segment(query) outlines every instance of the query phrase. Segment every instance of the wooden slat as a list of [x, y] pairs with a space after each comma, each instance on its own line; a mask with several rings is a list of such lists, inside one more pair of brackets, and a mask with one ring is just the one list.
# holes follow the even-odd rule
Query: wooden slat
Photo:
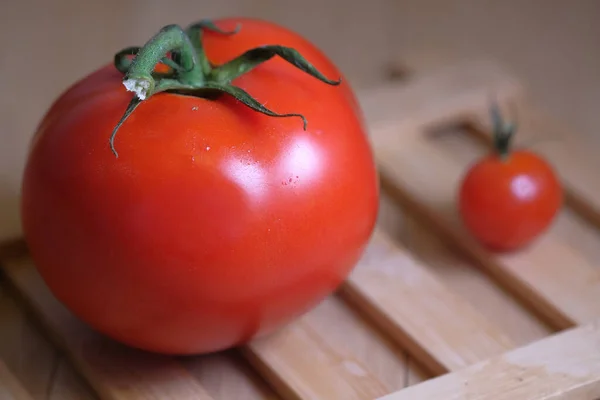
[[28, 302], [57, 344], [63, 349], [80, 372], [103, 399], [118, 400], [150, 400], [211, 399], [199, 382], [193, 378], [183, 366], [170, 358], [158, 357], [118, 345], [94, 332], [70, 314], [51, 294], [28, 260], [14, 260], [6, 261], [6, 272], [15, 286]]
[[[480, 245], [466, 234], [457, 217], [455, 201], [456, 189], [466, 166], [442, 151], [424, 134], [424, 130], [438, 124], [450, 122], [447, 116], [451, 111], [464, 110], [455, 118], [459, 120], [465, 115], [486, 115], [490, 91], [508, 93], [502, 86], [513, 87], [510, 78], [505, 85], [495, 75], [491, 74], [499, 86], [481, 85], [478, 90], [471, 86], [465, 95], [461, 95], [459, 80], [470, 76], [468, 68], [460, 74], [445, 77], [448, 81], [456, 84], [451, 91], [430, 93], [429, 104], [422, 104], [423, 111], [397, 109], [395, 113], [396, 122], [372, 131], [372, 139], [382, 177], [396, 185], [413, 211], [440, 231], [447, 239], [460, 248], [506, 287], [531, 306], [556, 328], [565, 328], [577, 323], [586, 323], [600, 315], [600, 304], [597, 300], [600, 296], [600, 274], [576, 250], [555, 240], [549, 235], [527, 250], [506, 257], [493, 257]], [[411, 90], [397, 92], [395, 102], [402, 104], [412, 101]], [[369, 101], [392, 101], [385, 96], [374, 93]], [[481, 100], [477, 106], [466, 100], [477, 97]], [[512, 98], [508, 96], [500, 99], [504, 104]], [[416, 80], [415, 86], [428, 86]], [[439, 84], [440, 88], [452, 86]], [[421, 78], [427, 82], [429, 78]]]
[[[493, 280], [486, 272], [478, 268], [473, 268], [473, 263], [440, 235], [434, 231], [410, 209], [405, 209], [394, 200], [393, 188], [382, 185], [382, 198], [389, 206], [380, 209], [380, 217], [383, 223], [378, 227], [408, 249], [411, 255], [419, 260], [422, 266], [432, 274], [452, 292], [458, 294], [482, 314], [492, 321], [497, 327], [509, 337], [516, 347], [541, 339], [552, 332], [551, 327], [525, 309], [522, 304]], [[390, 211], [392, 201], [395, 213], [403, 216], [402, 221], [389, 217], [395, 215]], [[403, 231], [398, 230], [399, 225]]]
[[1, 359], [0, 361], [0, 399], [5, 400], [33, 400], [29, 393], [25, 389], [22, 385], [10, 371]]
[[465, 300], [451, 292], [402, 248], [392, 242], [382, 233], [376, 231], [366, 253], [345, 284], [342, 292], [354, 305], [373, 317], [381, 327], [403, 345], [435, 374], [440, 374], [459, 369], [501, 353], [514, 347], [508, 338], [480, 314]]
[[[301, 319], [302, 323], [313, 338], [318, 340], [321, 347], [340, 355], [351, 354], [353, 358], [343, 360], [344, 368], [355, 373], [363, 369], [371, 372], [386, 389], [388, 393], [402, 388], [406, 386], [407, 375], [418, 374], [422, 377], [426, 377], [423, 371], [407, 366], [408, 356], [404, 349], [395, 344], [389, 337], [383, 334], [370, 323], [362, 315], [352, 308], [338, 296], [329, 296]], [[314, 335], [315, 331], [319, 333], [319, 339]]]
[[427, 381], [383, 397], [377, 400], [441, 399], [448, 400], [514, 400], [518, 399], [537, 400], [556, 400], [560, 399], [579, 400], [590, 400], [600, 398], [600, 319], [583, 326], [565, 331], [474, 365], [460, 371]]
[[382, 395], [388, 392], [384, 386], [375, 376], [362, 365], [356, 362], [350, 354], [337, 354], [327, 347], [321, 344], [323, 340], [318, 333], [302, 323], [298, 321], [292, 325], [283, 329], [268, 337], [256, 340], [245, 348], [244, 353], [259, 372], [268, 380], [285, 399], [312, 400], [328, 399], [369, 400]]
[[[262, 375], [272, 384], [284, 399], [316, 400], [321, 399], [359, 399], [369, 400], [389, 392], [389, 387], [378, 378], [365, 363], [358, 360], [355, 350], [347, 347], [334, 347], [318, 328], [312, 315], [317, 309], [274, 334], [255, 340], [243, 349], [243, 353], [257, 370]], [[402, 384], [402, 378], [398, 375], [398, 383]], [[326, 298], [325, 303], [333, 301]], [[371, 346], [376, 347], [375, 343], [371, 342]], [[335, 315], [329, 314], [335, 319]]]

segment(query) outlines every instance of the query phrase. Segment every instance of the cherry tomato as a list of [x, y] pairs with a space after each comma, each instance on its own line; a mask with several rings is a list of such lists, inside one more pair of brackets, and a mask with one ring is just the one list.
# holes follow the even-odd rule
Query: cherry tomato
[[[145, 80], [137, 80], [133, 68], [141, 68], [144, 48], [136, 50], [138, 65], [128, 57], [129, 92], [124, 85], [125, 73], [115, 64], [104, 65], [63, 92], [44, 116], [33, 139], [22, 182], [22, 217], [24, 233], [36, 266], [52, 293], [78, 317], [109, 337], [133, 347], [168, 354], [196, 354], [222, 350], [272, 332], [311, 309], [340, 285], [360, 258], [374, 228], [378, 210], [379, 187], [376, 168], [358, 104], [348, 83], [327, 84], [278, 56], [268, 57], [264, 48], [241, 60], [247, 68], [223, 69], [224, 76], [185, 66], [186, 62], [202, 60], [204, 50], [211, 72], [253, 48], [269, 45], [287, 46], [296, 50], [329, 80], [341, 78], [339, 69], [312, 44], [294, 32], [270, 22], [250, 19], [221, 19], [205, 25], [192, 58], [187, 36], [182, 39], [178, 29], [164, 30], [163, 55], [168, 43], [176, 67], [153, 69], [152, 74], [181, 70], [175, 89], [155, 93], [142, 100]], [[256, 111], [235, 96], [223, 92], [223, 86], [241, 88], [263, 106], [278, 114], [297, 113], [306, 118], [306, 130], [300, 116], [275, 116]], [[193, 91], [207, 84], [195, 76], [213, 79], [219, 95], [204, 89]], [[124, 112], [134, 99], [140, 101], [125, 120]], [[244, 70], [231, 81], [223, 77]], [[266, 59], [255, 65], [257, 57]]]
[[495, 128], [495, 146], [494, 151], [480, 159], [468, 168], [459, 189], [459, 213], [466, 227], [475, 238], [493, 251], [513, 251], [528, 245], [549, 228], [561, 207], [563, 200], [562, 187], [552, 166], [542, 157], [531, 150], [523, 149], [509, 149], [509, 143], [514, 132], [514, 125], [501, 123], [496, 107], [494, 108]]

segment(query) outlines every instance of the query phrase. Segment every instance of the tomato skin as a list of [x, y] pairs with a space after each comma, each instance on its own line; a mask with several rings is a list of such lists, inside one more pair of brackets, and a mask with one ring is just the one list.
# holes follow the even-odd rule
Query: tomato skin
[[[324, 84], [278, 59], [272, 59], [233, 81], [262, 103], [279, 113], [300, 112], [308, 119], [306, 132], [299, 118], [273, 118], [254, 112], [227, 95], [216, 100], [162, 93], [145, 100], [121, 127], [114, 142], [120, 157], [113, 156], [108, 140], [132, 96], [122, 85], [122, 75], [111, 65], [103, 66], [65, 91], [47, 111], [32, 141], [23, 178], [21, 212], [24, 233], [37, 269], [55, 296], [83, 321], [113, 339], [141, 349], [168, 354], [194, 354], [212, 352], [235, 346], [283, 326], [313, 307], [340, 285], [359, 259], [374, 228], [378, 210], [379, 187], [375, 165], [355, 96], [345, 80], [339, 87]], [[248, 19], [215, 20], [223, 30], [242, 23], [240, 33], [228, 36], [206, 33], [204, 41], [208, 57], [215, 63], [223, 62], [254, 46], [273, 43], [294, 47], [329, 78], [337, 79], [341, 73], [320, 51], [297, 34], [269, 22]]]
[[494, 251], [512, 251], [526, 246], [548, 229], [558, 213], [563, 202], [563, 195], [560, 183], [551, 165], [534, 152], [525, 149], [512, 151], [505, 160], [494, 154], [483, 158], [470, 167], [464, 177], [459, 190], [459, 211], [466, 228], [483, 244]]

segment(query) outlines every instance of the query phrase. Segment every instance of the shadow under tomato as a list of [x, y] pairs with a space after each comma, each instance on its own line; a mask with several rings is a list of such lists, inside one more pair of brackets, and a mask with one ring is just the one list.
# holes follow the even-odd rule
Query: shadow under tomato
[[21, 239], [22, 233], [19, 211], [20, 209], [19, 196], [13, 185], [4, 181], [0, 181], [0, 257], [17, 256], [26, 251], [25, 242]]

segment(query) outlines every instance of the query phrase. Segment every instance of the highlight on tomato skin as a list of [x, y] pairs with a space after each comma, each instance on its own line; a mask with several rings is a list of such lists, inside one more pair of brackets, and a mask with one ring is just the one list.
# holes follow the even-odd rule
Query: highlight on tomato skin
[[374, 231], [379, 205], [379, 185], [374, 158], [353, 90], [332, 61], [307, 39], [275, 23], [247, 18], [229, 18], [211, 21], [204, 20], [185, 29], [174, 25], [164, 27], [142, 47], [123, 49], [113, 60], [65, 90], [51, 106], [34, 133], [22, 180], [21, 213], [24, 234], [35, 265], [51, 292], [77, 317], [102, 334], [132, 347], [164, 354], [203, 354], [227, 349], [272, 332], [300, 317], [337, 289], [358, 262]]
[[532, 244], [551, 227], [562, 207], [564, 200], [563, 188], [556, 172], [550, 162], [540, 155], [530, 149], [512, 149], [510, 145], [516, 129], [515, 124], [505, 123], [499, 116], [497, 108], [492, 108], [492, 115], [494, 119], [493, 142], [493, 150], [468, 167], [458, 187], [458, 210], [460, 218], [468, 232], [480, 243], [490, 250], [496, 252], [510, 252], [520, 250]]

